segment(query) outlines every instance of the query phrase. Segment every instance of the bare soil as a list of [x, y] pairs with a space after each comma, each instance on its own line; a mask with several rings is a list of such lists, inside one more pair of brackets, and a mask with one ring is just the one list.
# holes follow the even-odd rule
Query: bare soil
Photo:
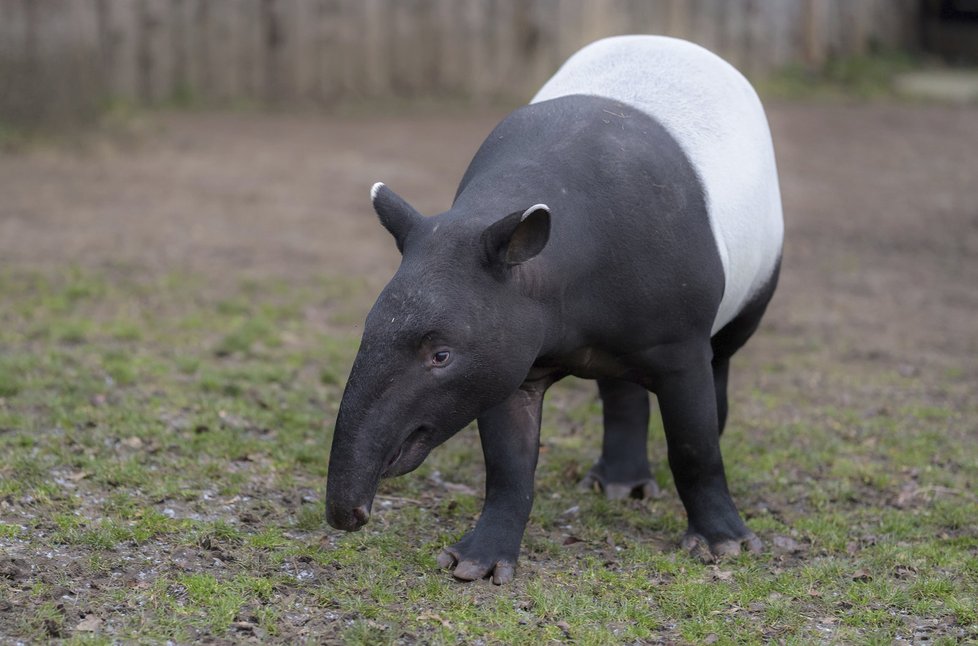
[[[126, 136], [93, 137], [68, 150], [60, 146], [0, 157], [0, 260], [6, 266], [49, 267], [57, 265], [110, 266], [203, 272], [215, 281], [251, 275], [294, 277], [333, 272], [365, 277], [380, 286], [396, 267], [397, 255], [386, 233], [375, 223], [367, 195], [372, 182], [383, 180], [427, 214], [447, 208], [467, 161], [503, 113], [482, 114], [359, 118], [182, 113], [157, 116]], [[915, 363], [976, 352], [975, 315], [978, 303], [978, 113], [977, 109], [928, 106], [786, 104], [768, 107], [780, 169], [787, 233], [782, 283], [769, 318], [774, 325], [805, 325], [833, 338], [833, 346]]]

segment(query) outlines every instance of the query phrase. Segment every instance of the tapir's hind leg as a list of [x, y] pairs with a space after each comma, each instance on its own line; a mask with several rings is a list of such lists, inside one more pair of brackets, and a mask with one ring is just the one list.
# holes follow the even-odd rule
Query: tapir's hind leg
[[723, 433], [728, 412], [727, 385], [729, 369], [729, 357], [719, 357], [715, 356], [712, 362], [712, 369], [713, 373], [716, 398], [719, 435]]
[[685, 350], [677, 350], [673, 356], [665, 359], [672, 369], [667, 372], [660, 365], [650, 373], [661, 376], [650, 379], [649, 385], [657, 395], [667, 441], [669, 463], [678, 492], [686, 510], [689, 524], [683, 543], [686, 549], [704, 556], [740, 553], [742, 545], [755, 552], [761, 548], [761, 542], [744, 524], [729, 494], [720, 451], [715, 387], [711, 362], [711, 349], [691, 343]]
[[744, 345], [757, 329], [776, 288], [780, 266], [780, 258], [771, 277], [753, 297], [743, 310], [732, 320], [714, 335], [711, 340], [711, 347], [713, 352], [712, 367], [717, 406], [719, 434], [723, 434], [728, 411], [727, 389], [730, 358]]
[[601, 457], [581, 482], [583, 488], [600, 488], [609, 499], [640, 498], [649, 497], [658, 493], [658, 488], [651, 474], [647, 453], [647, 439], [650, 413], [649, 394], [647, 389], [635, 383], [613, 379], [598, 379], [598, 385], [603, 407], [604, 434]]

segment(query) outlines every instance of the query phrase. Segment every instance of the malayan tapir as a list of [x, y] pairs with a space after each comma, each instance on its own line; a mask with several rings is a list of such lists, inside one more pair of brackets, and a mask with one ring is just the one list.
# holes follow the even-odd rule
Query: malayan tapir
[[544, 394], [553, 383], [568, 375], [596, 379], [603, 406], [604, 438], [601, 456], [587, 478], [613, 497], [647, 492], [652, 481], [647, 454], [649, 391], [656, 394], [668, 445], [668, 461], [689, 522], [682, 546], [708, 556], [760, 549], [760, 540], [745, 526], [728, 492], [719, 444], [727, 413], [729, 359], [755, 331], [776, 286], [781, 259], [783, 223], [773, 144], [762, 106], [748, 81], [723, 59], [692, 43], [667, 37], [623, 36], [597, 41], [574, 54], [526, 105], [507, 116], [488, 136], [465, 172], [449, 211], [425, 218], [381, 182], [371, 188], [373, 207], [403, 256], [398, 270], [371, 309], [338, 413], [327, 478], [327, 521], [336, 528], [355, 531], [367, 522], [379, 480], [414, 471], [431, 450], [477, 419], [486, 467], [486, 501], [474, 529], [439, 555], [438, 563], [466, 581], [490, 576], [495, 584], [511, 581], [531, 508]]

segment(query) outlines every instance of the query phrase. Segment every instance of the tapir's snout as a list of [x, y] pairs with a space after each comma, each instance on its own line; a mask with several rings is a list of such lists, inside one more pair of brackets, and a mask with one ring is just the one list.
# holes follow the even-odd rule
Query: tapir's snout
[[329, 525], [337, 529], [348, 531], [357, 531], [361, 528], [368, 522], [370, 514], [370, 509], [368, 505], [364, 504], [351, 509], [342, 506], [327, 504], [326, 513], [326, 519]]

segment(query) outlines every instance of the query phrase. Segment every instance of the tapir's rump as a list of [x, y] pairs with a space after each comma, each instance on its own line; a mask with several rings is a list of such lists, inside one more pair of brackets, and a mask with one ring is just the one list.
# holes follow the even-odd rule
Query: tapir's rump
[[643, 112], [663, 125], [686, 153], [703, 185], [711, 226], [725, 274], [725, 289], [712, 331], [717, 332], [741, 311], [746, 303], [770, 279], [780, 255], [783, 235], [781, 204], [771, 137], [761, 103], [747, 80], [732, 66], [702, 47], [682, 40], [658, 36], [621, 36], [597, 41], [574, 54], [531, 100], [535, 103], [570, 95], [590, 95], [616, 100]]

